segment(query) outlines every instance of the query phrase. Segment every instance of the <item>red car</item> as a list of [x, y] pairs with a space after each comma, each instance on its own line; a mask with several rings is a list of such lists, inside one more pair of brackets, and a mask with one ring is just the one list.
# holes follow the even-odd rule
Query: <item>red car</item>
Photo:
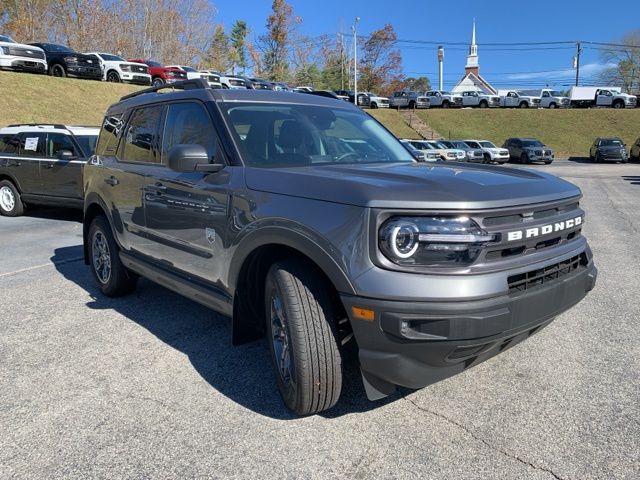
[[173, 67], [166, 67], [156, 61], [139, 59], [131, 59], [128, 61], [146, 64], [149, 67], [147, 72], [151, 75], [153, 86], [160, 86], [164, 84], [187, 80], [187, 74], [183, 70]]

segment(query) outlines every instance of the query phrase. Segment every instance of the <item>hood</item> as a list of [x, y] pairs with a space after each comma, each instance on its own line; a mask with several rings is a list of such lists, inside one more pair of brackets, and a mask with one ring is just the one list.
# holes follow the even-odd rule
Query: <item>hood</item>
[[476, 209], [523, 205], [572, 197], [580, 195], [580, 190], [572, 184], [552, 175], [532, 170], [466, 164], [466, 163], [427, 164], [418, 162], [369, 165], [332, 165], [268, 169], [247, 167], [245, 171], [247, 187], [253, 190], [365, 207], [416, 209], [440, 208], [451, 209]]

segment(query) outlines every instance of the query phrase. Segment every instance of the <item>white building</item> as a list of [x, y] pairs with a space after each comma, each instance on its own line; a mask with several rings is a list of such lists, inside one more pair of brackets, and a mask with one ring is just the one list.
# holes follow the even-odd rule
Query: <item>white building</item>
[[465, 74], [455, 87], [451, 91], [454, 93], [460, 93], [466, 91], [480, 91], [492, 95], [497, 95], [497, 90], [479, 74], [479, 69], [478, 50], [476, 42], [476, 31], [475, 20], [474, 18], [472, 29], [472, 35], [471, 44], [469, 48], [469, 53], [465, 67]]

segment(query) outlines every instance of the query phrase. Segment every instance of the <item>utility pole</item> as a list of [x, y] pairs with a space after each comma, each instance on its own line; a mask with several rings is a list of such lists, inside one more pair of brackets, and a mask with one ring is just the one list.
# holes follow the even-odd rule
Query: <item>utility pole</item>
[[575, 86], [579, 86], [579, 82], [580, 60], [580, 55], [582, 50], [581, 43], [579, 40], [577, 43], [576, 41], [576, 52], [575, 63], [576, 75]]
[[339, 33], [340, 41], [340, 46], [341, 66], [341, 90], [344, 90], [344, 37], [342, 32]]
[[356, 17], [354, 23], [352, 27], [353, 33], [354, 53], [353, 51], [354, 65], [354, 104], [358, 107], [357, 82], [357, 24], [360, 20], [360, 17]]
[[439, 74], [439, 90], [443, 92], [443, 66], [444, 54], [444, 50], [443, 46], [439, 46], [438, 49]]

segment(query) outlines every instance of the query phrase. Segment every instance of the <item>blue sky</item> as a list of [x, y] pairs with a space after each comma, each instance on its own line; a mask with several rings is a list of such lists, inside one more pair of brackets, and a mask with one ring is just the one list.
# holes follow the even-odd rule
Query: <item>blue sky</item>
[[[572, 41], [578, 40], [604, 42], [617, 41], [627, 31], [640, 27], [637, 1], [621, 0], [611, 4], [591, 0], [567, 2], [540, 0], [533, 2], [503, 1], [463, 1], [449, 2], [354, 0], [289, 0], [296, 14], [304, 18], [300, 30], [307, 35], [315, 36], [327, 33], [350, 32], [354, 17], [359, 16], [358, 34], [366, 34], [390, 22], [394, 26], [399, 39], [454, 43], [463, 41], [465, 45], [445, 45], [445, 88], [451, 88], [463, 74], [473, 17], [476, 21], [480, 73], [498, 88], [512, 86], [523, 88], [541, 86], [546, 82], [556, 86], [573, 83], [575, 75], [572, 65], [576, 45], [540, 46], [538, 50], [507, 50], [507, 48], [525, 49], [530, 47], [483, 46], [482, 43]], [[272, 2], [268, 0], [239, 1], [219, 0], [214, 2], [218, 12], [217, 19], [229, 27], [238, 17], [247, 21], [254, 36], [262, 33]], [[411, 76], [427, 75], [435, 86], [437, 82], [436, 45], [418, 45], [405, 43], [400, 46], [404, 72]], [[603, 67], [600, 52], [585, 45], [581, 58], [581, 80], [593, 82]]]

